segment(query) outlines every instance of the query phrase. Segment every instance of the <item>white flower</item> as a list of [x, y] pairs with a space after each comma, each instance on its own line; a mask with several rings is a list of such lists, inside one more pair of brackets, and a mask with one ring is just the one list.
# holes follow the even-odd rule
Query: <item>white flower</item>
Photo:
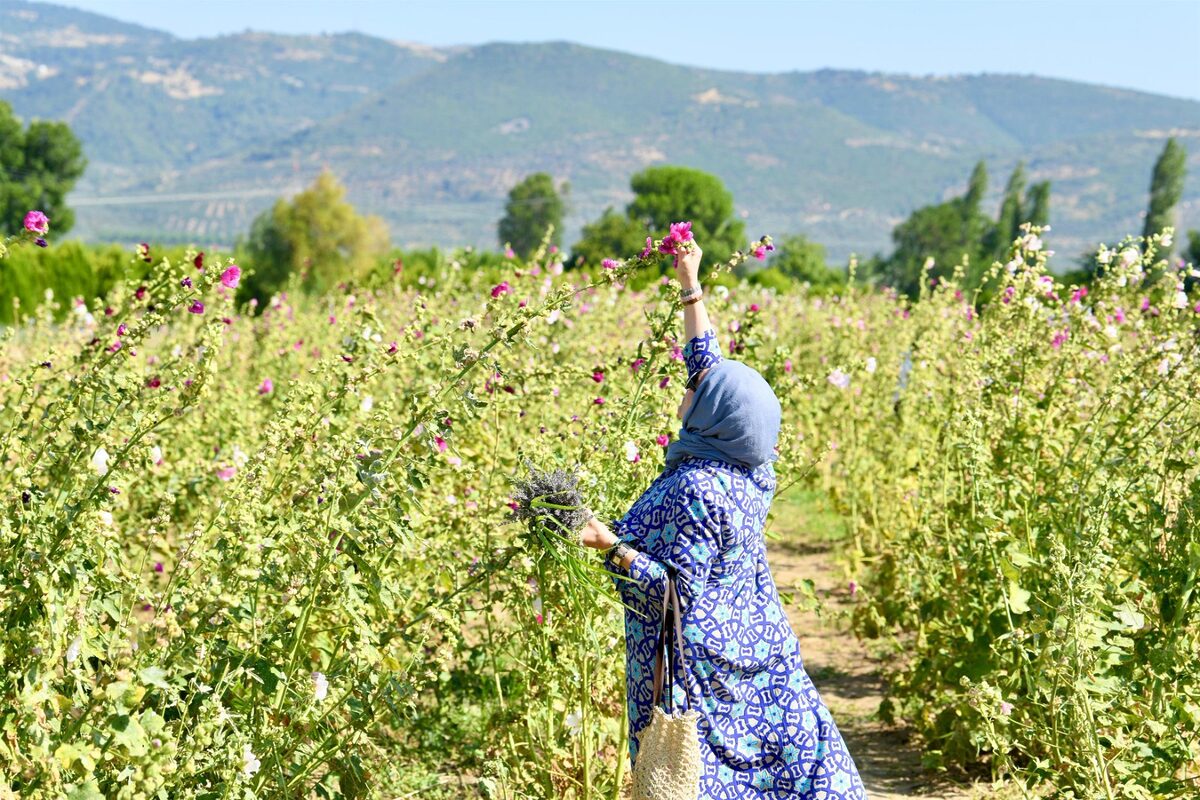
[[1018, 253], [1014, 258], [1005, 264], [1005, 269], [1010, 273], [1015, 273], [1017, 269], [1025, 263], [1021, 255]]
[[65, 655], [65, 659], [68, 664], [74, 662], [79, 656], [82, 643], [82, 640], [80, 636], [76, 636], [67, 649]]
[[1022, 247], [1026, 250], [1033, 252], [1039, 251], [1042, 247], [1042, 242], [1038, 235], [1031, 233], [1022, 238]]
[[1120, 263], [1125, 266], [1130, 266], [1138, 262], [1140, 258], [1138, 251], [1134, 248], [1130, 247], [1121, 251], [1120, 256]]
[[567, 713], [565, 720], [565, 725], [573, 735], [578, 735], [582, 728], [582, 714], [577, 710]]
[[1173, 307], [1177, 309], [1186, 309], [1189, 304], [1188, 294], [1180, 288], [1175, 293], [1173, 300]]
[[446, 501], [448, 505], [453, 505], [458, 503], [458, 498], [454, 494], [450, 494], [446, 496]]
[[373, 397], [369, 395], [365, 395], [360, 404], [360, 410], [364, 412], [370, 412], [373, 407]]
[[153, 464], [160, 464], [163, 460], [163, 454], [160, 446], [154, 445], [150, 451], [150, 457]]
[[106, 510], [99, 510], [97, 514], [101, 522], [107, 526], [113, 526], [113, 517], [111, 512]]
[[546, 318], [547, 324], [553, 324], [560, 318], [561, 314], [560, 310], [556, 308], [551, 311]]
[[1101, 248], [1096, 257], [1097, 262], [1102, 265], [1108, 265], [1112, 259], [1112, 252], [1102, 245]]
[[245, 465], [249, 458], [247, 454], [237, 445], [235, 443], [231, 457], [231, 459], [235, 465], [239, 468]]
[[723, 285], [718, 284], [715, 289], [716, 294], [721, 300], [727, 299], [729, 292], [729, 288]]
[[877, 359], [873, 356], [867, 358], [866, 363], [866, 371], [871, 374], [875, 373], [877, 369]]
[[259, 760], [253, 752], [250, 744], [245, 744], [243, 752], [243, 774], [248, 777], [254, 775], [259, 769], [261, 765]]
[[1163, 234], [1161, 240], [1161, 244], [1163, 248], [1169, 248], [1172, 246], [1173, 240], [1172, 234], [1168, 232]]
[[828, 375], [828, 382], [840, 389], [844, 390], [848, 388], [851, 381], [850, 376], [839, 369], [835, 369]]
[[625, 443], [625, 456], [628, 461], [633, 462], [638, 459], [638, 448], [635, 442], [630, 440]]
[[1105, 327], [1104, 332], [1109, 338], [1113, 340], [1117, 340], [1120, 336], [1119, 329], [1114, 325], [1110, 324]]
[[104, 447], [99, 447], [93, 454], [90, 462], [92, 469], [104, 476], [108, 470], [108, 465], [109, 455]]
[[327, 696], [329, 685], [326, 677], [321, 671], [316, 671], [312, 673], [313, 693], [314, 700], [319, 703], [323, 701]]

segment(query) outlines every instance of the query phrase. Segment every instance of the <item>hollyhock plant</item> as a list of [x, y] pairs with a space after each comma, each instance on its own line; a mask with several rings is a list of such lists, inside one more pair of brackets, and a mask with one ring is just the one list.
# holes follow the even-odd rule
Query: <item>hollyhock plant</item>
[[204, 304], [198, 300], [194, 300], [188, 308], [189, 313], [196, 314], [203, 314], [205, 310]]
[[227, 269], [223, 271], [220, 277], [220, 283], [227, 288], [231, 289], [236, 288], [239, 284], [241, 273], [240, 267], [236, 265], [230, 265]]
[[26, 230], [37, 234], [44, 235], [48, 232], [49, 226], [49, 219], [41, 210], [30, 210], [24, 217], [23, 225]]

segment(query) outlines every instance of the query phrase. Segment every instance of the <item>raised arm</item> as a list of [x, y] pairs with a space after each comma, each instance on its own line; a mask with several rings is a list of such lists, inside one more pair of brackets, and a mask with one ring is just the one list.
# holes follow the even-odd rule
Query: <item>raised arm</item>
[[[684, 292], [701, 288], [698, 275], [703, 250], [693, 241], [691, 250], [675, 257], [675, 272]], [[712, 327], [703, 299], [683, 306], [685, 339], [689, 340], [698, 336]]]

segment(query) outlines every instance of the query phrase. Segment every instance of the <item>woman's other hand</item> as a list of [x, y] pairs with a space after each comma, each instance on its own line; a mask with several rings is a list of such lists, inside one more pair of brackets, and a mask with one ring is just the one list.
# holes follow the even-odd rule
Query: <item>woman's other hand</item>
[[697, 286], [699, 282], [698, 274], [703, 253], [698, 244], [693, 240], [689, 249], [682, 253], [676, 255], [674, 264], [677, 278], [684, 289]]
[[609, 549], [617, 542], [617, 538], [607, 526], [597, 518], [594, 517], [585, 524], [581, 534], [582, 543], [586, 546], [601, 550]]

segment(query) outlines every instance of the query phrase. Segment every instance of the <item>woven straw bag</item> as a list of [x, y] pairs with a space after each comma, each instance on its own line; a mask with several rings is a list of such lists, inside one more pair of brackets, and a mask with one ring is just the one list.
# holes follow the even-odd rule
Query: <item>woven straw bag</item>
[[[669, 576], [665, 594], [656, 651], [651, 721], [640, 731], [638, 753], [632, 774], [632, 800], [698, 800], [701, 765], [698, 728], [699, 712], [691, 707], [687, 665], [683, 644], [679, 597], [673, 576]], [[686, 710], [676, 713], [669, 711], [674, 683], [671, 657], [677, 649], [683, 679]], [[664, 711], [659, 705], [664, 679], [663, 650], [667, 653], [666, 677], [668, 710]], [[675, 636], [671, 637], [669, 632], [673, 626]]]

